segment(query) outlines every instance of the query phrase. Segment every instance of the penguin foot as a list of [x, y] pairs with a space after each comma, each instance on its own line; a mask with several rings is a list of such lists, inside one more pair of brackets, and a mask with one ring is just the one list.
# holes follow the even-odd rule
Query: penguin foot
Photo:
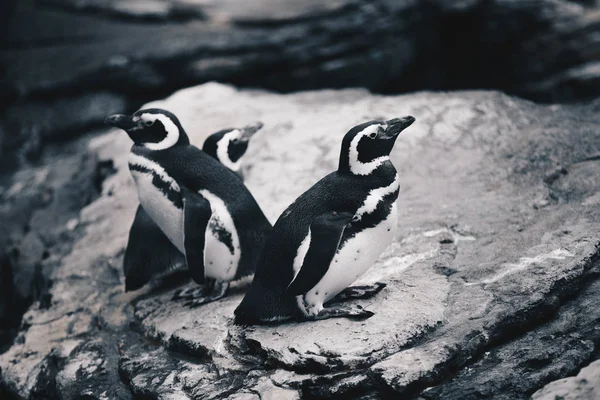
[[344, 317], [356, 320], [364, 320], [372, 317], [374, 313], [363, 308], [359, 305], [354, 306], [348, 306], [328, 307], [321, 310], [314, 318], [314, 320], [323, 320], [331, 318], [340, 318]]
[[208, 278], [210, 279], [206, 279], [206, 283], [204, 285], [197, 287], [180, 289], [174, 292], [172, 300], [191, 300], [208, 295], [215, 290], [215, 287], [217, 280]]
[[343, 302], [341, 301], [360, 299], [366, 299], [370, 298], [374, 296], [387, 286], [385, 283], [377, 282], [373, 285], [353, 286], [349, 287], [345, 289], [329, 301], [330, 303]]
[[175, 291], [171, 299], [172, 300], [192, 299], [195, 298], [202, 296], [204, 293], [204, 287], [196, 287], [194, 288], [189, 288], [179, 289]]
[[226, 296], [229, 286], [229, 282], [224, 282], [216, 281], [212, 286], [212, 288], [208, 293], [205, 289], [202, 293], [202, 296], [194, 298], [183, 305], [191, 308], [195, 307], [215, 301], [222, 298]]

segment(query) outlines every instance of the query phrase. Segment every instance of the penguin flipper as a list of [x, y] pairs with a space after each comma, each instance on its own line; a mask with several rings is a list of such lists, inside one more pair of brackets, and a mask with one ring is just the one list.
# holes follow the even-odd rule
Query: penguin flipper
[[204, 284], [206, 280], [205, 273], [204, 257], [205, 239], [205, 232], [212, 214], [209, 201], [200, 195], [185, 189], [183, 198], [184, 208], [184, 245], [186, 262], [191, 275], [194, 281], [199, 284]]
[[311, 236], [309, 248], [303, 261], [301, 268], [287, 288], [287, 293], [295, 296], [306, 293], [316, 285], [323, 277], [326, 273], [337, 251], [346, 226], [351, 220], [354, 214], [348, 213], [343, 213], [329, 212], [320, 215], [313, 220], [310, 227], [310, 232]]
[[133, 223], [130, 230], [129, 237], [123, 261], [123, 267], [125, 278], [125, 291], [137, 290], [149, 282], [155, 277], [167, 272], [175, 269], [179, 265], [185, 265], [185, 260], [183, 254], [176, 248], [162, 231], [140, 205], [137, 210]]

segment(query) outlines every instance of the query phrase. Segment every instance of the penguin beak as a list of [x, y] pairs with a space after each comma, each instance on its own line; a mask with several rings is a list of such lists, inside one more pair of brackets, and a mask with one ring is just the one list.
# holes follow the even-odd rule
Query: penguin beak
[[241, 129], [242, 133], [240, 140], [245, 141], [249, 141], [252, 136], [259, 130], [263, 127], [263, 123], [259, 121], [255, 122], [246, 126]]
[[405, 129], [411, 125], [415, 120], [415, 118], [411, 116], [407, 116], [402, 118], [396, 118], [386, 121], [387, 127], [383, 136], [381, 137], [389, 139], [395, 138]]
[[133, 129], [138, 127], [138, 122], [134, 120], [133, 116], [126, 115], [120, 114], [116, 114], [106, 117], [104, 122], [108, 125], [122, 129], [126, 131]]

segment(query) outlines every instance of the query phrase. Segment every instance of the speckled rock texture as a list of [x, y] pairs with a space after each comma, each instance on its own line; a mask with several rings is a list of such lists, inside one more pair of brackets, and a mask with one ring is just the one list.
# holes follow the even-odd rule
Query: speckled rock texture
[[341, 139], [350, 127], [370, 119], [414, 115], [418, 121], [400, 135], [391, 156], [400, 176], [399, 229], [396, 239], [358, 283], [385, 281], [388, 286], [372, 299], [357, 302], [376, 314], [363, 322], [342, 319], [264, 327], [233, 327], [232, 313], [244, 293], [246, 283], [240, 282], [225, 299], [192, 310], [169, 300], [175, 288], [147, 289], [125, 293], [121, 265], [127, 234], [137, 206], [136, 194], [125, 161], [131, 143], [125, 133], [116, 130], [94, 139], [87, 150], [101, 161], [112, 160], [117, 172], [103, 181], [102, 195], [82, 211], [75, 228], [79, 238], [51, 276], [53, 283], [46, 305], [36, 304], [26, 313], [17, 341], [0, 359], [3, 387], [18, 398], [109, 398], [209, 399], [386, 398], [471, 399], [483, 397], [525, 399], [550, 381], [574, 374], [594, 358], [600, 335], [596, 332], [598, 288], [600, 228], [600, 130], [600, 102], [576, 106], [542, 106], [494, 92], [419, 93], [401, 96], [378, 96], [363, 90], [316, 91], [285, 95], [246, 90], [210, 83], [177, 92], [169, 98], [148, 104], [175, 112], [196, 146], [212, 131], [261, 119], [265, 127], [255, 136], [247, 154], [244, 174], [248, 187], [272, 222], [298, 195], [336, 167]]
[[22, 315], [33, 301], [38, 300], [45, 304], [50, 274], [64, 255], [70, 251], [71, 244], [77, 236], [76, 225], [79, 212], [100, 194], [102, 175], [107, 163], [99, 163], [95, 154], [87, 152], [87, 144], [84, 139], [59, 146], [49, 146], [43, 157], [43, 164], [25, 167], [9, 177], [0, 177], [0, 352], [4, 351], [12, 342], [18, 330]]
[[[305, 0], [301, 1], [269, 0], [4, 0], [0, 26], [0, 110], [0, 125], [12, 133], [4, 138], [2, 165], [11, 165], [23, 158], [35, 157], [26, 144], [41, 137], [43, 144], [81, 132], [83, 127], [100, 125], [104, 114], [125, 107], [132, 108], [181, 88], [213, 80], [249, 87], [285, 91], [362, 86], [376, 92], [393, 93], [429, 89], [495, 88], [531, 99], [549, 102], [585, 100], [600, 95], [600, 15], [598, 2], [562, 0], [429, 0]], [[47, 109], [59, 110], [49, 115]]]
[[600, 398], [600, 360], [592, 363], [580, 371], [577, 376], [558, 380], [551, 383], [533, 394], [532, 400], [554, 400], [558, 399], [569, 400], [591, 400]]

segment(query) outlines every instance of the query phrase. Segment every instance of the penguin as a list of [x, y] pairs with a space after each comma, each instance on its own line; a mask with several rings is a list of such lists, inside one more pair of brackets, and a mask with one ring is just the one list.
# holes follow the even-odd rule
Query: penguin
[[278, 218], [267, 241], [250, 288], [235, 311], [234, 323], [244, 325], [271, 323], [289, 320], [317, 320], [338, 317], [357, 319], [368, 319], [373, 313], [358, 306], [351, 307], [342, 305], [323, 308], [324, 303], [371, 297], [384, 288], [384, 283], [357, 287], [348, 287], [365, 272], [392, 241], [397, 227], [397, 198], [399, 194], [399, 178], [389, 156], [398, 135], [416, 120], [411, 116], [386, 120], [373, 120], [354, 127], [347, 132], [342, 141], [338, 169], [322, 179], [295, 200]]
[[176, 116], [166, 110], [156, 109], [144, 109], [130, 115], [116, 114], [105, 118], [107, 124], [124, 130], [134, 142], [128, 158], [129, 169], [135, 182], [141, 207], [183, 256], [190, 274], [195, 282], [204, 286], [203, 295], [189, 304], [193, 306], [207, 303], [224, 297], [231, 281], [251, 275], [254, 271], [271, 226], [254, 198], [237, 175], [215, 159], [191, 144], [185, 131]]
[[[172, 243], [140, 205], [137, 210], [135, 217], [129, 232], [129, 237], [124, 256], [123, 267], [125, 278], [125, 291], [137, 290], [152, 280], [170, 276], [186, 267], [185, 257]], [[242, 177], [241, 168], [241, 159], [248, 147], [249, 140], [263, 125], [260, 121], [241, 128], [232, 128], [221, 130], [210, 135], [205, 141], [202, 150], [207, 154]], [[178, 292], [176, 298], [180, 298], [182, 293]]]
[[234, 128], [225, 129], [214, 133], [205, 140], [202, 150], [207, 154], [214, 158], [226, 167], [233, 171], [243, 178], [241, 167], [241, 162], [242, 156], [246, 153], [250, 140], [255, 133], [260, 130], [264, 125], [260, 122], [255, 122], [240, 129]]

